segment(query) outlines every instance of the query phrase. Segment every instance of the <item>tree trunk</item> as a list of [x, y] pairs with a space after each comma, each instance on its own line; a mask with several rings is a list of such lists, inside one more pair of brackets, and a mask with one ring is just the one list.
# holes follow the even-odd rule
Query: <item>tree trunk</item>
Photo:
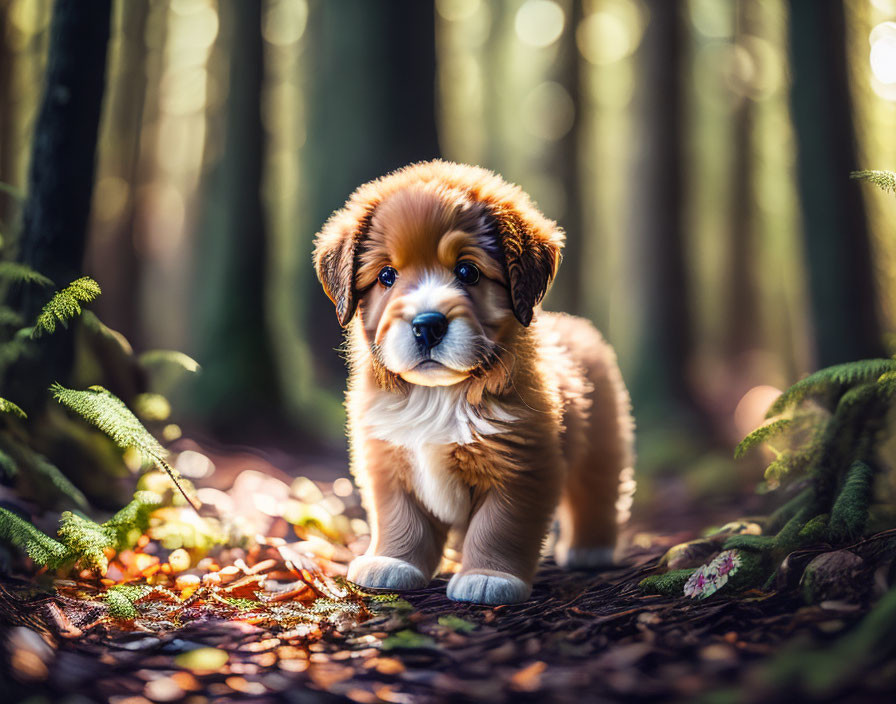
[[196, 381], [194, 408], [220, 433], [246, 429], [247, 418], [263, 429], [277, 420], [280, 404], [266, 321], [265, 296], [267, 238], [261, 194], [266, 140], [260, 115], [264, 72], [264, 48], [261, 33], [261, 2], [234, 2], [222, 6], [222, 29], [229, 52], [229, 93], [226, 107], [224, 151], [212, 177], [205, 212], [205, 221], [197, 249], [198, 267], [195, 315], [198, 355], [204, 369]]
[[847, 71], [843, 4], [836, 0], [790, 0], [789, 41], [793, 76], [791, 98], [798, 153], [799, 186], [817, 363], [820, 367], [857, 359], [884, 355], [868, 225], [860, 190], [848, 180], [850, 171], [858, 168]]
[[[304, 262], [310, 261], [311, 235], [358, 185], [409, 163], [439, 157], [435, 110], [435, 20], [433, 3], [416, 0], [396, 0], [386, 3], [372, 3], [365, 0], [347, 0], [339, 3], [319, 1], [311, 4], [305, 54], [310, 64], [309, 115], [304, 177], [309, 232], [301, 253]], [[334, 350], [342, 338], [332, 307], [312, 274], [299, 294], [304, 302], [302, 314], [313, 358], [322, 362], [317, 371], [318, 382], [335, 389], [344, 386], [344, 365]]]
[[140, 263], [134, 243], [134, 223], [136, 216], [136, 194], [141, 181], [141, 141], [147, 85], [146, 46], [146, 33], [149, 2], [125, 2], [118, 5], [123, 36], [120, 41], [119, 65], [115, 77], [116, 85], [111, 85], [107, 97], [107, 143], [103, 155], [108, 161], [110, 175], [121, 179], [127, 186], [126, 199], [121, 211], [110, 221], [94, 222], [87, 254], [87, 271], [96, 277], [105, 292], [94, 307], [97, 313], [107, 325], [120, 332], [138, 349], [144, 346], [140, 333], [139, 317]]
[[652, 0], [647, 4], [651, 18], [643, 39], [636, 112], [639, 123], [635, 129], [636, 158], [632, 175], [628, 258], [634, 298], [632, 309], [639, 318], [633, 321], [636, 336], [631, 389], [637, 415], [662, 415], [674, 410], [693, 409], [687, 381], [689, 356], [692, 348], [692, 326], [688, 276], [685, 263], [683, 138], [682, 113], [683, 42], [682, 3], [670, 0]]
[[[749, 375], [749, 370], [744, 368], [745, 355], [760, 347], [760, 298], [755, 268], [759, 252], [756, 240], [754, 212], [756, 207], [754, 180], [756, 173], [753, 134], [755, 119], [756, 103], [745, 91], [739, 98], [733, 121], [733, 153], [730, 167], [731, 171], [730, 242], [727, 252], [728, 260], [728, 279], [725, 315], [722, 323], [724, 331], [724, 354], [735, 370], [743, 372], [745, 377]], [[735, 11], [736, 23], [735, 40], [739, 41], [750, 35], [752, 4], [740, 0]], [[738, 389], [740, 394], [747, 389]]]
[[[106, 59], [110, 28], [111, 0], [57, 0], [54, 5], [48, 61], [43, 98], [35, 127], [18, 260], [50, 277], [60, 288], [81, 274], [85, 247], [86, 227], [91, 203], [97, 138], [106, 72]], [[29, 316], [37, 311], [42, 300], [30, 295], [24, 306]]]
[[552, 286], [550, 297], [550, 308], [576, 314], [581, 314], [582, 281], [583, 269], [586, 265], [584, 259], [584, 244], [586, 236], [582, 215], [581, 158], [582, 151], [581, 132], [583, 104], [581, 78], [581, 58], [576, 39], [576, 32], [583, 15], [582, 0], [571, 0], [568, 7], [569, 17], [559, 41], [562, 45], [560, 49], [558, 79], [571, 97], [574, 111], [573, 122], [568, 133], [560, 140], [552, 160], [559, 181], [562, 185], [565, 198], [565, 208], [560, 224], [566, 230], [566, 241], [563, 254], [564, 262], [560, 274]]
[[[85, 247], [87, 222], [91, 204], [97, 139], [105, 81], [107, 49], [110, 31], [111, 0], [56, 0], [53, 11], [44, 91], [34, 133], [18, 256], [19, 261], [50, 277], [59, 288], [81, 275]], [[40, 346], [38, 356], [28, 361], [26, 371], [19, 365], [7, 372], [7, 379], [24, 408], [31, 411], [40, 404], [52, 379], [64, 381], [70, 372], [73, 346], [70, 331], [61, 330]], [[28, 320], [33, 320], [50, 293], [30, 287], [21, 289], [14, 303]]]

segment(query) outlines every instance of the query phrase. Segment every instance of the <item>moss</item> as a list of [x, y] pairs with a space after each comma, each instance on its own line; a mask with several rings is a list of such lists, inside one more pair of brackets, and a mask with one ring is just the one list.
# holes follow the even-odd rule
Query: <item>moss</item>
[[108, 590], [104, 596], [111, 616], [117, 619], [130, 620], [139, 617], [139, 612], [135, 606], [135, 602], [150, 592], [152, 587], [145, 585], [117, 585]]
[[680, 569], [645, 578], [639, 584], [639, 588], [644, 592], [648, 594], [659, 594], [671, 596], [682, 596], [684, 585], [690, 577], [695, 571], [695, 569]]
[[775, 542], [775, 538], [771, 536], [744, 534], [730, 536], [723, 545], [724, 550], [735, 549], [745, 551], [760, 551], [771, 550]]
[[848, 471], [841, 490], [832, 507], [830, 521], [830, 533], [833, 540], [840, 541], [846, 541], [855, 539], [861, 536], [867, 523], [869, 506], [871, 499], [874, 471], [870, 465], [862, 461], [858, 460], [853, 462]]
[[830, 515], [826, 513], [814, 517], [807, 522], [799, 532], [798, 537], [800, 542], [809, 543], [817, 543], [826, 541], [829, 533], [828, 524]]
[[764, 583], [773, 571], [773, 563], [769, 553], [743, 550], [739, 550], [739, 555], [741, 563], [737, 571], [730, 576], [728, 581], [724, 588], [725, 592], [735, 592], [755, 588]]

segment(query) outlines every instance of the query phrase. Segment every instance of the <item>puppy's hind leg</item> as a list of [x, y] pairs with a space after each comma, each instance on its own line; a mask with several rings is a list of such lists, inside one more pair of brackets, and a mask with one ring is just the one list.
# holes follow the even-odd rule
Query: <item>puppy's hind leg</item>
[[633, 424], [630, 414], [628, 397], [617, 368], [602, 369], [603, 375], [595, 374], [595, 369], [588, 370], [595, 387], [590, 394], [593, 400], [584, 423], [585, 432], [579, 436], [580, 444], [572, 455], [557, 515], [559, 522], [559, 536], [554, 548], [555, 561], [560, 565], [572, 569], [598, 568], [614, 564], [618, 526], [628, 519], [635, 483], [634, 479]]

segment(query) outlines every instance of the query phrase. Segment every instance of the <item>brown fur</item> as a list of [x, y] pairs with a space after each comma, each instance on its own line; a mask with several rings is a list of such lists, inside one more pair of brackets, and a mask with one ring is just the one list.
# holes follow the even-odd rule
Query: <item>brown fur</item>
[[[522, 190], [479, 168], [438, 161], [413, 165], [360, 187], [325, 225], [316, 242], [315, 263], [325, 291], [336, 305], [340, 322], [347, 326], [351, 373], [347, 402], [353, 472], [362, 490], [374, 537], [368, 555], [354, 562], [349, 576], [367, 585], [394, 588], [423, 586], [436, 570], [448, 530], [464, 531], [462, 569], [449, 586], [449, 597], [498, 603], [526, 598], [537, 566], [541, 545], [556, 512], [560, 521], [557, 560], [571, 566], [591, 566], [594, 556], [616, 546], [618, 521], [626, 519], [632, 489], [632, 425], [627, 394], [612, 350], [590, 323], [570, 316], [540, 312], [538, 306], [557, 270], [564, 236], [554, 223], [540, 214]], [[443, 285], [430, 307], [467, 326], [479, 348], [471, 362], [452, 369], [449, 384], [423, 398], [423, 414], [451, 397], [472, 418], [470, 439], [444, 443], [414, 442], [380, 438], [372, 429], [387, 409], [414, 402], [408, 371], [390, 366], [388, 340], [393, 325], [398, 333], [420, 309], [415, 294], [427, 277], [449, 277], [459, 259], [475, 262], [482, 274], [476, 286]], [[388, 289], [377, 283], [378, 272], [386, 265], [398, 270], [397, 282]], [[395, 433], [414, 433], [414, 417], [397, 415]]]

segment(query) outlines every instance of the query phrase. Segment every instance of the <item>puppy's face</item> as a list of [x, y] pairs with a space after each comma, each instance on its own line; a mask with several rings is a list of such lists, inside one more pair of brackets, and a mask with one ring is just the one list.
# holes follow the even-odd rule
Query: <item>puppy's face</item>
[[508, 323], [515, 322], [500, 250], [485, 208], [458, 195], [412, 186], [390, 196], [379, 205], [373, 215], [367, 239], [361, 247], [355, 282], [359, 297], [358, 311], [366, 339], [379, 362], [387, 369], [410, 383], [429, 386], [456, 384], [492, 362]]
[[515, 327], [528, 325], [556, 270], [563, 239], [562, 231], [536, 211], [524, 193], [483, 169], [441, 162], [429, 162], [408, 167], [357, 189], [343, 209], [333, 214], [316, 240], [315, 259], [318, 275], [344, 326], [358, 311], [361, 329], [377, 365], [410, 383], [429, 386], [452, 385], [485, 372], [498, 358], [503, 342]]

